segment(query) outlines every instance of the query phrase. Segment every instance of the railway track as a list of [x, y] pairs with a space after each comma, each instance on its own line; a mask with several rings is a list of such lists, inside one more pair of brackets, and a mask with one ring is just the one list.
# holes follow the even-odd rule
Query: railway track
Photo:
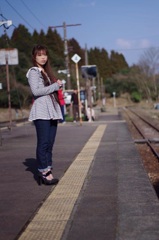
[[2, 136], [2, 132], [4, 129], [8, 131], [11, 131], [13, 127], [15, 127], [18, 125], [16, 124], [24, 123], [28, 121], [28, 118], [23, 118], [15, 120], [14, 120], [10, 123], [11, 122], [7, 121], [0, 122], [0, 146], [2, 146], [2, 141], [3, 137]]
[[10, 127], [10, 123], [11, 122], [7, 121], [0, 122], [0, 128], [7, 127], [8, 127], [8, 129], [12, 128], [13, 127], [17, 125], [15, 124], [22, 123], [28, 121], [28, 118], [20, 118], [22, 119], [17, 119], [12, 121], [11, 125]]
[[135, 143], [145, 143], [149, 146], [151, 150], [157, 158], [159, 162], [159, 127], [151, 120], [153, 119], [148, 119], [144, 116], [141, 114], [137, 112], [137, 110], [130, 109], [126, 108], [128, 109], [124, 109], [125, 113], [126, 113], [128, 118], [131, 123], [135, 128], [137, 132], [138, 136], [135, 140], [134, 138]]
[[159, 126], [158, 121], [156, 121], [150, 116], [145, 115], [145, 114], [137, 109], [134, 109], [126, 108], [124, 109], [123, 110], [123, 116], [127, 122], [128, 125], [133, 138], [137, 148], [141, 156], [143, 163], [143, 165], [154, 188], [159, 199]]

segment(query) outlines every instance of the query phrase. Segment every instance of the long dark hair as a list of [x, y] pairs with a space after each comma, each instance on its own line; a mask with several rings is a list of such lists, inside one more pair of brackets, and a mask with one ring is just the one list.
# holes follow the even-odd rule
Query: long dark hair
[[[49, 54], [47, 47], [46, 47], [42, 45], [37, 45], [33, 47], [32, 52], [32, 60], [33, 66], [37, 66], [36, 67], [38, 66], [36, 61], [36, 57], [39, 52], [41, 53], [41, 52], [46, 54], [49, 58]], [[43, 67], [49, 78], [52, 84], [53, 83], [57, 81], [57, 80], [53, 73], [52, 69], [50, 65], [49, 59], [48, 59], [44, 66]], [[49, 84], [48, 79], [46, 76], [43, 72], [41, 72], [45, 81], [45, 85], [48, 85]]]
[[[47, 86], [51, 84], [50, 83], [48, 79], [49, 76], [49, 78], [51, 82], [51, 83], [55, 83], [57, 80], [57, 79], [54, 75], [51, 67], [50, 64], [49, 60], [47, 60], [47, 61], [43, 67], [48, 76], [48, 78], [41, 70], [41, 73], [45, 82], [44, 82], [46, 87]], [[38, 67], [38, 65], [36, 61], [36, 57], [38, 53], [44, 53], [49, 57], [48, 49], [45, 46], [41, 45], [37, 45], [33, 47], [32, 52], [32, 60], [33, 66]], [[54, 96], [57, 102], [59, 103], [58, 96], [58, 95], [57, 91], [56, 91], [52, 93]], [[51, 95], [50, 95], [51, 97], [53, 96]]]

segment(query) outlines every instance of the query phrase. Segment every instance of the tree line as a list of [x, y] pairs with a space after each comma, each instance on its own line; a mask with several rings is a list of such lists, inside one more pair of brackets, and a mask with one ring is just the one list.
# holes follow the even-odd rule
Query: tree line
[[[141, 98], [145, 98], [151, 100], [156, 100], [158, 97], [158, 74], [153, 71], [152, 60], [149, 62], [149, 58], [148, 54], [144, 56], [139, 65], [136, 65], [129, 67], [123, 55], [113, 50], [108, 54], [107, 50], [103, 48], [99, 48], [95, 47], [87, 50], [82, 48], [76, 39], [68, 39], [68, 49], [70, 76], [70, 84], [71, 88], [76, 88], [76, 82], [75, 65], [71, 59], [74, 54], [78, 54], [81, 58], [79, 62], [79, 68], [87, 63], [85, 57], [87, 52], [88, 60], [88, 65], [97, 65], [97, 75], [98, 81], [96, 81], [97, 88], [98, 90], [102, 80], [103, 93], [110, 97], [115, 90], [117, 97], [124, 93], [129, 93], [133, 101], [140, 101]], [[12, 107], [18, 108], [27, 107], [31, 104], [32, 96], [27, 82], [26, 73], [28, 69], [32, 66], [31, 56], [31, 52], [34, 45], [39, 44], [46, 45], [49, 51], [49, 56], [51, 64], [56, 76], [62, 79], [66, 79], [66, 75], [62, 73], [58, 73], [58, 70], [66, 68], [64, 48], [64, 42], [63, 40], [56, 30], [50, 29], [49, 27], [46, 34], [42, 29], [39, 34], [36, 30], [31, 34], [25, 26], [20, 24], [13, 32], [10, 38], [5, 32], [0, 38], [0, 43], [1, 49], [14, 48], [18, 49], [19, 64], [14, 66], [9, 66], [9, 71], [11, 102]], [[7, 87], [6, 76], [6, 67], [1, 65], [0, 66], [0, 83], [2, 83], [3, 88], [0, 95], [0, 107], [7, 107], [8, 105]], [[86, 83], [81, 74], [80, 75], [80, 86], [84, 88]], [[155, 64], [158, 59], [156, 52], [150, 55], [153, 58], [155, 54], [156, 59]], [[149, 52], [152, 53], [152, 48]]]

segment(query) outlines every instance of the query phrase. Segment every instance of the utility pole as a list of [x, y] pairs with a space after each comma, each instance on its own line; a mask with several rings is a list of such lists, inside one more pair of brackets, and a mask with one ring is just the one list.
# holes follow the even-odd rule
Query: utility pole
[[[86, 77], [86, 87], [87, 97], [87, 101], [86, 108], [87, 108], [89, 104], [90, 108], [92, 108], [92, 100], [91, 85], [91, 81], [87, 75]], [[88, 58], [87, 45], [85, 45], [85, 65], [88, 66]]]
[[[6, 71], [7, 89], [8, 99], [8, 103], [9, 119], [9, 125], [8, 127], [11, 131], [12, 123], [12, 117], [11, 106], [11, 102], [10, 87], [9, 72], [8, 54], [5, 54]], [[5, 30], [9, 28], [12, 24], [12, 20], [6, 20], [4, 21], [0, 21], [0, 28], [2, 25], [5, 29]], [[7, 32], [5, 31], [4, 31], [5, 33]]]
[[62, 27], [64, 31], [64, 48], [65, 62], [67, 73], [67, 89], [70, 89], [71, 87], [70, 76], [69, 61], [68, 48], [67, 37], [67, 33], [66, 28], [68, 27], [79, 26], [82, 24], [67, 24], [64, 22], [63, 21], [63, 25], [57, 26], [52, 26], [49, 28], [53, 29], [60, 28]]
[[8, 100], [8, 104], [9, 116], [9, 127], [7, 128], [11, 129], [12, 125], [12, 119], [11, 104], [11, 100], [10, 87], [9, 72], [9, 67], [8, 58], [8, 54], [5, 54], [6, 66], [6, 73], [7, 87]]

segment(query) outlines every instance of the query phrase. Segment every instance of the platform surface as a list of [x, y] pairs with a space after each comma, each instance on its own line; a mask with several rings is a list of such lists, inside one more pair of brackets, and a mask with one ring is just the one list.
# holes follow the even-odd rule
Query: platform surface
[[101, 113], [95, 122], [74, 123], [59, 124], [56, 141], [53, 152], [54, 160], [54, 175], [60, 179], [58, 186], [39, 186], [37, 183], [37, 169], [35, 156], [36, 142], [36, 138], [34, 126], [28, 123], [15, 127], [10, 131], [6, 129], [1, 131], [2, 137], [2, 144], [0, 147], [0, 164], [1, 170], [0, 193], [0, 240], [12, 240], [16, 239], [23, 240], [91, 240], [159, 240], [159, 201], [155, 192], [150, 182], [135, 144], [132, 138], [127, 125], [119, 111], [108, 112]]

